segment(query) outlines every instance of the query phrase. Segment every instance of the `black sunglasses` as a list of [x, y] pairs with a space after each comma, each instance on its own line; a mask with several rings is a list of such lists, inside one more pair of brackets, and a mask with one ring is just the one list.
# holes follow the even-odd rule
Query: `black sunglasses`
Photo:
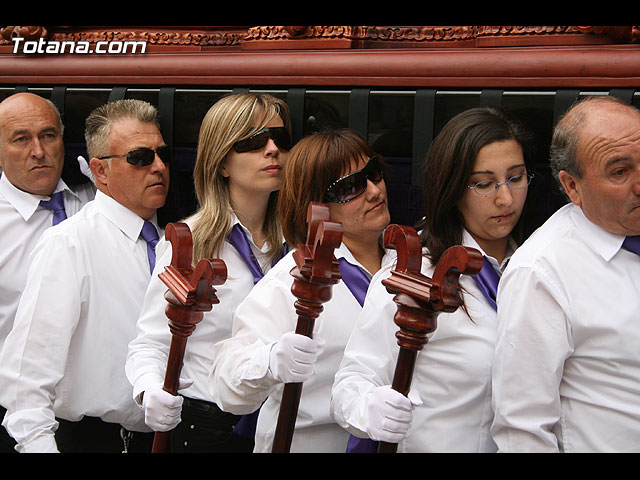
[[169, 164], [171, 159], [171, 150], [169, 146], [163, 146], [155, 150], [149, 148], [143, 147], [132, 150], [125, 154], [104, 156], [98, 159], [106, 159], [120, 157], [124, 157], [129, 164], [139, 167], [147, 166], [153, 163], [156, 153], [163, 162], [165, 164]]
[[267, 127], [259, 130], [246, 139], [238, 141], [234, 145], [235, 152], [242, 153], [262, 149], [268, 142], [269, 138], [271, 138], [279, 149], [287, 151], [291, 149], [291, 138], [288, 130], [284, 127]]
[[323, 202], [344, 203], [351, 201], [363, 193], [367, 187], [367, 179], [376, 184], [381, 181], [384, 177], [382, 162], [379, 157], [373, 155], [363, 169], [345, 176], [332, 183], [325, 191], [323, 198]]

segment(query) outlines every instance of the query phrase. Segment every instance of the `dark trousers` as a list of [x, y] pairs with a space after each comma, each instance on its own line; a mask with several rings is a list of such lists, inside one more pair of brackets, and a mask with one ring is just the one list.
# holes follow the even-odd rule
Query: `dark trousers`
[[86, 417], [77, 422], [73, 422], [61, 419], [57, 419], [59, 426], [55, 434], [58, 450], [63, 453], [150, 453], [152, 448], [153, 433], [133, 432], [128, 432], [118, 424], [104, 422], [100, 418]]
[[[0, 426], [0, 453], [17, 453], [14, 448], [16, 444], [16, 442], [8, 433], [4, 427]], [[6, 413], [6, 409], [0, 405], [0, 423], [4, 417]]]
[[251, 453], [254, 445], [253, 439], [248, 439], [233, 433], [233, 428], [241, 417], [223, 411], [213, 403], [185, 397], [181, 415], [182, 420], [171, 432], [171, 453]]

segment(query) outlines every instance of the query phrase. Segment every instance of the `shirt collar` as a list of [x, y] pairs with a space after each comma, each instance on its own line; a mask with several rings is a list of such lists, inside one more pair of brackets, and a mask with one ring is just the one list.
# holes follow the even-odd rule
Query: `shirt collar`
[[[373, 275], [363, 266], [357, 261], [347, 246], [343, 242], [334, 251], [334, 255], [337, 260], [343, 258], [352, 265], [359, 266], [370, 279]], [[381, 263], [381, 269], [387, 265], [394, 263], [398, 253], [393, 249], [383, 248], [384, 254]], [[382, 245], [382, 241], [380, 241], [381, 247]]]
[[252, 249], [254, 249], [260, 252], [265, 253], [268, 251], [269, 247], [268, 243], [266, 241], [263, 245], [262, 248], [258, 248], [253, 239], [251, 232], [245, 227], [232, 209], [230, 210], [231, 218], [231, 223], [232, 227], [237, 224], [241, 228], [245, 235]]
[[[51, 196], [45, 196], [33, 194], [23, 191], [14, 186], [4, 174], [0, 178], [0, 192], [24, 219], [27, 222], [35, 212], [38, 207], [41, 200], [50, 200]], [[77, 194], [70, 189], [62, 179], [59, 180], [53, 193], [61, 191], [65, 191], [69, 194], [79, 198]]]
[[[138, 240], [145, 220], [135, 213], [109, 196], [97, 189], [94, 201], [100, 213], [124, 233], [128, 237], [134, 242]], [[160, 235], [160, 230], [157, 224], [156, 213], [149, 222], [153, 223]]]
[[236, 225], [237, 224], [242, 230], [245, 234], [247, 238], [250, 243], [251, 244], [255, 246], [255, 244], [253, 241], [252, 235], [250, 231], [244, 226], [235, 213], [231, 209], [231, 223], [232, 227]]
[[511, 257], [517, 248], [517, 245], [511, 236], [509, 237], [504, 259], [503, 258], [502, 264], [498, 264], [498, 260], [489, 255], [481, 248], [477, 242], [467, 230], [463, 227], [462, 244], [464, 246], [474, 248], [480, 251], [483, 256], [487, 258], [487, 259], [498, 273], [503, 271]]
[[579, 206], [571, 204], [569, 215], [584, 239], [588, 239], [589, 246], [606, 261], [609, 262], [614, 255], [619, 251], [625, 238], [625, 235], [615, 234], [607, 231], [589, 220]]

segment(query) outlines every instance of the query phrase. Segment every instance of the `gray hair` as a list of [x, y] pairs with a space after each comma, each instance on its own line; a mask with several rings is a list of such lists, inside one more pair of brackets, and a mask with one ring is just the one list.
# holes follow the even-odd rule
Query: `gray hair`
[[90, 158], [104, 156], [109, 154], [109, 138], [112, 126], [117, 121], [123, 119], [132, 119], [137, 120], [143, 123], [154, 123], [159, 129], [158, 110], [154, 106], [145, 101], [133, 99], [125, 99], [103, 105], [93, 110], [87, 118], [85, 124], [85, 139], [87, 147], [87, 152]]
[[566, 171], [576, 178], [582, 178], [583, 172], [580, 160], [577, 154], [580, 129], [586, 118], [599, 105], [618, 105], [638, 111], [634, 106], [617, 98], [606, 95], [588, 96], [576, 102], [567, 110], [556, 126], [553, 133], [550, 150], [550, 165], [554, 176], [559, 183], [558, 175], [561, 170]]

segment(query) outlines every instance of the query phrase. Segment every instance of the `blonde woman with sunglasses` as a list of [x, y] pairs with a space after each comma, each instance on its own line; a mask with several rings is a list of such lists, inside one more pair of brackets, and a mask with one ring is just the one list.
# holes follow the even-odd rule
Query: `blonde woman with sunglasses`
[[423, 248], [422, 273], [429, 276], [447, 248], [459, 244], [479, 250], [485, 256], [484, 267], [476, 277], [462, 275], [460, 281], [462, 306], [456, 312], [439, 315], [437, 328], [417, 357], [411, 390], [406, 397], [391, 388], [399, 348], [395, 336], [398, 328], [393, 320], [397, 307], [381, 281], [390, 276], [391, 266], [382, 269], [372, 280], [368, 297], [348, 345], [332, 391], [332, 414], [339, 424], [361, 439], [359, 451], [375, 452], [379, 441], [399, 444], [397, 452], [493, 452], [497, 449], [489, 433], [493, 415], [491, 405], [491, 373], [496, 335], [496, 309], [495, 296], [498, 280], [509, 258], [518, 245], [520, 222], [532, 176], [530, 169], [529, 135], [518, 122], [496, 109], [479, 108], [460, 113], [447, 123], [432, 144], [425, 169], [423, 194], [425, 218], [420, 228]]
[[314, 134], [301, 140], [292, 150], [286, 166], [279, 202], [279, 210], [286, 240], [293, 247], [305, 242], [307, 234], [307, 210], [310, 202], [324, 202], [328, 204], [332, 221], [341, 222], [343, 229], [342, 243], [334, 252], [339, 262], [343, 280], [333, 286], [331, 299], [323, 305], [323, 311], [316, 321], [312, 339], [295, 333], [297, 318], [294, 305], [296, 299], [291, 292], [293, 278], [289, 272], [296, 265], [291, 253], [278, 263], [251, 292], [235, 312], [232, 338], [216, 344], [213, 370], [210, 379], [210, 391], [222, 409], [238, 414], [246, 414], [260, 409], [257, 426], [255, 452], [271, 452], [284, 383], [304, 382], [290, 452], [345, 452], [349, 434], [334, 422], [329, 412], [331, 386], [355, 320], [361, 309], [371, 276], [394, 257], [380, 245], [380, 237], [390, 218], [387, 202], [384, 164], [360, 136], [348, 129]]
[[183, 381], [177, 397], [162, 390], [171, 336], [164, 311], [166, 287], [157, 276], [171, 260], [171, 244], [162, 239], [157, 245], [157, 263], [138, 323], [138, 336], [130, 345], [125, 372], [133, 386], [134, 399], [145, 412], [146, 424], [156, 431], [171, 431], [171, 452], [249, 452], [254, 447], [250, 424], [241, 434], [234, 431], [241, 417], [219, 410], [207, 388], [207, 380], [211, 365], [211, 351], [214, 343], [230, 337], [232, 316], [235, 309], [262, 277], [285, 252], [282, 231], [277, 213], [277, 200], [282, 174], [291, 146], [289, 110], [285, 102], [267, 94], [250, 93], [225, 96], [212, 106], [205, 116], [201, 126], [194, 175], [195, 189], [200, 208], [185, 220], [193, 235], [193, 264], [204, 258], [220, 258], [226, 263], [228, 275], [227, 281], [216, 289], [220, 303], [207, 313], [189, 338], [182, 371]]

